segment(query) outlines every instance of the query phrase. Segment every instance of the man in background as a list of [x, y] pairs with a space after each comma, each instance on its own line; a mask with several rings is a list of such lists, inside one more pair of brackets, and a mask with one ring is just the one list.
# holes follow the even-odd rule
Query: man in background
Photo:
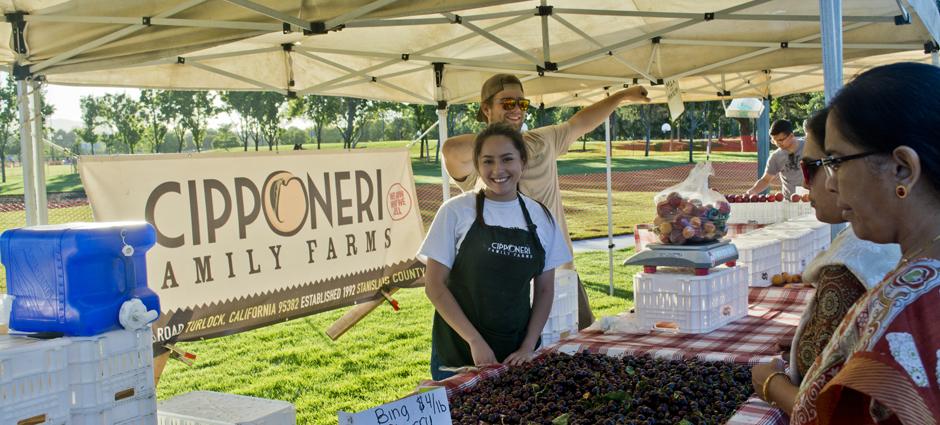
[[780, 179], [783, 193], [786, 199], [790, 198], [803, 183], [803, 176], [800, 166], [801, 158], [805, 142], [803, 138], [798, 138], [794, 135], [792, 125], [789, 121], [781, 119], [773, 122], [770, 129], [771, 140], [779, 148], [770, 154], [764, 175], [744, 194], [748, 195], [759, 194], [772, 184], [776, 178]]

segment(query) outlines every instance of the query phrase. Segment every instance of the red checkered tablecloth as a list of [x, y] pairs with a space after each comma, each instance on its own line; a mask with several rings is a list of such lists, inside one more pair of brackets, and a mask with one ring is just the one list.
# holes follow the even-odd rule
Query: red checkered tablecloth
[[[783, 338], [792, 338], [801, 315], [813, 293], [813, 289], [751, 288], [749, 295], [749, 307], [747, 316], [708, 334], [683, 334], [653, 333], [644, 335], [626, 334], [604, 334], [600, 332], [582, 332], [545, 349], [541, 352], [554, 352], [573, 353], [584, 350], [615, 356], [629, 355], [634, 356], [645, 355], [670, 359], [687, 359], [696, 358], [706, 361], [725, 361], [752, 365], [767, 362], [779, 353], [778, 342]], [[773, 408], [754, 397], [744, 405], [727, 424], [740, 425], [747, 424], [774, 425], [787, 423], [786, 418], [779, 410]], [[449, 394], [462, 392], [473, 387], [481, 380], [496, 376], [507, 370], [506, 366], [487, 367], [479, 371], [461, 374], [440, 382], [427, 381], [421, 386], [432, 385], [444, 386]]]

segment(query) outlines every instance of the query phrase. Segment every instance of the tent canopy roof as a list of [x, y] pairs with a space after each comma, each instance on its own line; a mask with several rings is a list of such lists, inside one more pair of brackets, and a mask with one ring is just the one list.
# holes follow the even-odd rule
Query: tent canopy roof
[[[596, 100], [608, 90], [634, 84], [652, 85], [653, 100], [664, 101], [663, 80], [678, 79], [685, 100], [776, 95], [822, 89], [818, 0], [629, 0], [548, 0], [544, 8], [539, 1], [351, 0], [264, 1], [236, 0], [109, 1], [105, 0], [29, 0], [0, 2], [5, 13], [24, 12], [22, 22], [0, 27], [12, 45], [0, 51], [3, 64], [59, 84], [177, 89], [270, 90], [301, 95], [322, 94], [430, 104], [443, 100], [452, 103], [477, 102], [482, 81], [497, 72], [511, 72], [523, 79], [528, 97], [547, 106], [581, 104]], [[843, 42], [847, 76], [874, 65], [902, 60], [929, 60], [924, 44], [933, 45], [940, 17], [932, 1], [909, 0], [900, 7], [895, 0], [854, 0], [843, 5]], [[441, 89], [436, 84], [434, 63], [445, 63]]]

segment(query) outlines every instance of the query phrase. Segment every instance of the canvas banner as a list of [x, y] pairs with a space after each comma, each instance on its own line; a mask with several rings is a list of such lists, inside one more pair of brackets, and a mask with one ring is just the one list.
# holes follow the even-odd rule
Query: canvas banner
[[80, 158], [79, 169], [96, 221], [146, 220], [157, 230], [157, 243], [147, 254], [148, 285], [161, 297], [161, 317], [154, 325], [155, 349], [166, 343], [226, 335], [381, 297], [382, 288], [413, 286], [424, 274], [424, 266], [414, 258], [424, 235], [409, 155], [406, 149], [373, 149], [358, 151], [299, 151], [246, 154], [94, 156]]

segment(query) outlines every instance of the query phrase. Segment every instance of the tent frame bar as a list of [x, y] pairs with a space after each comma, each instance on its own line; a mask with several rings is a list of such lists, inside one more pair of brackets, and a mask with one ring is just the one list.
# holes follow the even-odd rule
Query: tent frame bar
[[307, 31], [312, 31], [313, 29], [312, 23], [289, 15], [262, 5], [250, 0], [224, 0], [228, 2], [276, 20], [289, 24]]
[[344, 25], [348, 22], [381, 8], [396, 2], [400, 0], [376, 0], [332, 19], [327, 20], [324, 25], [327, 30]]
[[[246, 30], [256, 30], [270, 32], [281, 31], [283, 27], [279, 24], [236, 21], [203, 20], [171, 18], [150, 18], [149, 23], [154, 26], [192, 27], [205, 28], [231, 29]], [[102, 16], [79, 16], [57, 15], [24, 15], [24, 21], [30, 22], [97, 24], [111, 24], [134, 25], [142, 24], [143, 18]]]
[[[604, 56], [622, 49], [630, 48], [650, 42], [650, 38], [663, 35], [686, 28], [690, 26], [704, 22], [704, 16], [700, 16], [696, 19], [691, 19], [636, 37], [604, 47], [594, 51], [583, 54], [559, 64], [559, 69], [564, 69], [576, 66], [593, 60], [599, 57]], [[752, 0], [743, 4], [725, 9], [715, 14], [727, 14], [739, 10], [744, 10], [773, 0]], [[557, 13], [563, 13], [562, 10], [556, 10]]]
[[540, 64], [537, 58], [494, 35], [490, 31], [484, 30], [477, 26], [469, 22], [462, 21], [457, 15], [450, 13], [443, 13], [442, 15], [448, 18], [479, 35], [485, 38], [537, 66]]
[[[671, 12], [636, 11], [626, 11], [595, 9], [555, 8], [554, 13], [566, 14], [604, 16], [613, 16], [647, 18], [693, 19], [701, 21], [706, 21], [705, 13]], [[785, 15], [763, 14], [738, 14], [726, 11], [720, 11], [709, 14], [709, 20], [761, 21], [788, 21], [819, 22], [820, 15]], [[843, 17], [843, 22], [895, 22], [894, 16], [861, 15]]]
[[260, 81], [249, 78], [227, 71], [221, 69], [197, 62], [192, 62], [190, 65], [197, 68], [216, 74], [249, 84], [258, 87], [258, 88], [276, 92], [286, 95], [287, 94], [287, 90], [279, 88], [275, 86], [269, 85]]
[[[605, 47], [602, 43], [589, 35], [569, 21], [554, 13], [552, 17], [557, 21], [573, 32], [600, 48]], [[622, 57], [618, 54], [612, 54], [612, 58], [616, 60], [631, 70], [652, 81], [657, 80], [651, 74], [640, 69]]]
[[[142, 22], [140, 24], [129, 26], [117, 31], [80, 46], [69, 50], [49, 59], [31, 66], [29, 71], [36, 73], [87, 51], [91, 50], [147, 28]], [[189, 0], [155, 16], [157, 18], [162, 18], [171, 16], [205, 2], [205, 0]]]
[[[704, 66], [679, 73], [666, 78], [666, 80], [677, 79], [696, 74], [720, 67], [752, 58], [783, 49], [784, 47], [780, 44], [777, 45], [741, 55], [720, 61]], [[822, 33], [820, 32], [799, 38], [793, 41], [795, 43], [802, 43], [822, 37]], [[870, 25], [867, 23], [854, 23], [846, 26], [843, 31], [855, 29], [863, 26]]]
[[[680, 39], [662, 38], [660, 42], [663, 44], [675, 45], [696, 46], [733, 47], [751, 47], [758, 48], [781, 47], [781, 42], [752, 42], [730, 41], [708, 40]], [[900, 44], [878, 43], [847, 43], [843, 45], [844, 48], [865, 49], [911, 50], [923, 49], [923, 44]], [[787, 48], [814, 49], [820, 49], [823, 43], [787, 42]]]
[[[368, 73], [388, 66], [400, 62], [401, 58], [383, 62], [357, 71], [353, 73], [311, 86], [298, 92], [298, 95], [304, 95], [316, 92], [340, 83], [352, 78], [362, 76]], [[459, 43], [474, 38], [478, 34], [470, 33], [436, 44], [413, 53], [417, 56]], [[487, 31], [492, 31], [503, 27], [508, 26], [529, 18], [528, 16], [517, 16], [517, 17], [495, 24], [485, 29]]]

